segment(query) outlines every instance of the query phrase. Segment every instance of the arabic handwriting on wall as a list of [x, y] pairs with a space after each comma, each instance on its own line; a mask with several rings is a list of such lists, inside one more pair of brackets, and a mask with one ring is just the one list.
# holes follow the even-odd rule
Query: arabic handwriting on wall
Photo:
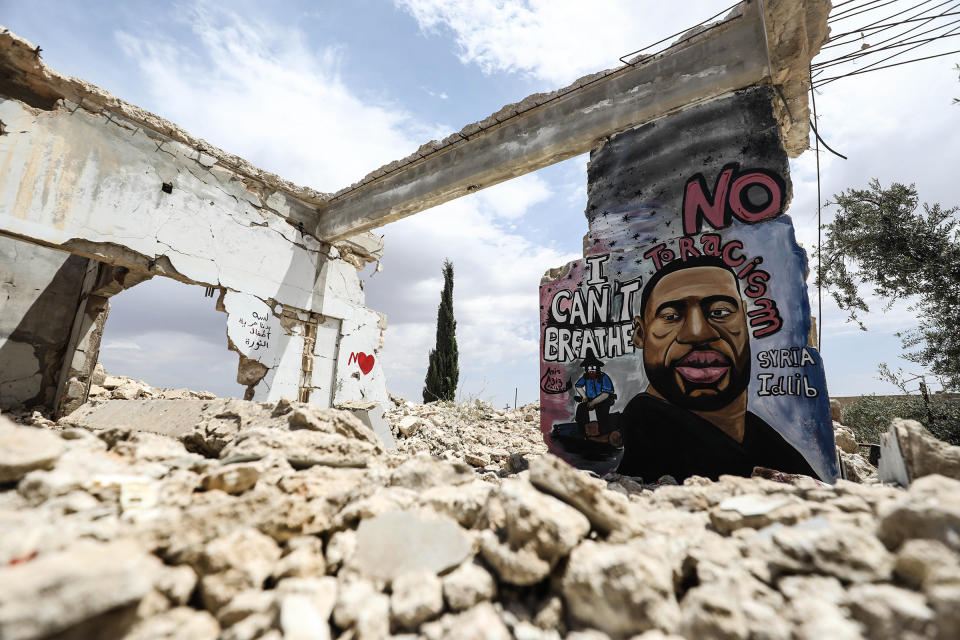
[[244, 344], [253, 351], [265, 350], [269, 348], [272, 330], [269, 324], [270, 317], [268, 313], [261, 314], [257, 312], [253, 312], [250, 318], [242, 316], [238, 318], [238, 324], [244, 328], [248, 328], [249, 337], [244, 338]]

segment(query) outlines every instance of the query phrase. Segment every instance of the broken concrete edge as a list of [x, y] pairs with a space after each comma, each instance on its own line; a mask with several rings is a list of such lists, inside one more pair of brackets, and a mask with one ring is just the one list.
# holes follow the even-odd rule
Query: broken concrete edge
[[381, 403], [356, 401], [338, 403], [334, 408], [350, 411], [367, 426], [371, 428], [380, 440], [386, 450], [396, 450], [397, 446], [390, 427], [385, 417], [385, 410]]
[[893, 483], [906, 487], [919, 478], [930, 475], [939, 475], [960, 480], [960, 447], [938, 440], [920, 421], [898, 418], [892, 418], [887, 432], [881, 435], [881, 457], [879, 463], [879, 477], [881, 481]]
[[[765, 34], [768, 48], [771, 76], [765, 79], [780, 87], [787, 103], [779, 106], [778, 113], [786, 150], [791, 157], [797, 157], [809, 147], [809, 115], [806, 94], [809, 89], [809, 64], [827, 38], [829, 31], [826, 22], [831, 6], [830, 0], [811, 0], [805, 3], [797, 3], [791, 0], [767, 0], [763, 5]], [[651, 56], [639, 55], [621, 66], [585, 75], [566, 86], [551, 92], [532, 94], [517, 102], [508, 104], [485, 118], [469, 124], [442, 139], [429, 141], [404, 158], [382, 165], [352, 184], [329, 195], [328, 201], [336, 201], [399, 170], [421, 162], [428, 156], [449, 151], [481, 135], [492, 133], [512, 119], [531, 115], [551, 102], [571, 96], [589, 84], [631, 71], [642, 60], [644, 64], [675, 54], [706, 39], [719, 36], [726, 28], [726, 24], [744, 15], [744, 6], [760, 0], [745, 0], [719, 21], [703, 26], [699, 33], [687, 32], [665, 50]]]
[[878, 476], [881, 482], [895, 484], [902, 487], [909, 486], [911, 479], [907, 470], [906, 462], [901, 449], [896, 426], [892, 421], [888, 431], [881, 435], [881, 456], [878, 465]]
[[827, 22], [832, 6], [831, 0], [808, 0], [804, 2], [785, 0], [760, 0], [763, 4], [765, 32], [771, 70], [771, 83], [777, 89], [780, 100], [774, 104], [775, 113], [780, 124], [781, 136], [785, 149], [790, 157], [797, 157], [809, 148], [810, 114], [808, 95], [810, 90], [810, 62], [820, 51], [831, 32]]

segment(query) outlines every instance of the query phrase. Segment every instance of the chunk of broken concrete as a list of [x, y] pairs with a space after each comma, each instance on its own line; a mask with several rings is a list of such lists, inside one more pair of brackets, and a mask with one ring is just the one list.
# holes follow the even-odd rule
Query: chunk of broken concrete
[[905, 486], [920, 477], [936, 474], [960, 480], [960, 446], [951, 445], [936, 438], [917, 421], [895, 418], [891, 422], [888, 432], [882, 436], [882, 453], [879, 465], [879, 478], [886, 482], [897, 482]]
[[796, 496], [767, 496], [760, 494], [745, 494], [727, 498], [710, 511], [711, 524], [721, 534], [728, 535], [733, 531], [746, 527], [759, 529], [774, 523], [793, 524], [810, 516], [811, 508]]
[[255, 486], [260, 476], [260, 471], [256, 466], [248, 464], [233, 464], [224, 466], [209, 473], [202, 478], [201, 485], [202, 490], [220, 490], [235, 495], [242, 493]]
[[292, 431], [266, 428], [255, 428], [240, 432], [233, 441], [220, 451], [220, 459], [225, 461], [236, 460], [253, 460], [262, 458], [273, 453], [281, 454], [295, 469], [301, 469], [316, 465], [336, 467], [365, 467], [369, 461], [377, 452], [377, 447], [367, 442], [349, 438], [339, 435], [304, 429]]
[[370, 444], [377, 451], [382, 451], [382, 443], [372, 428], [350, 411], [338, 409], [322, 409], [306, 405], [299, 405], [288, 414], [288, 424], [291, 430], [304, 429], [339, 435], [352, 440], [356, 440]]
[[161, 572], [161, 562], [131, 541], [119, 541], [106, 544], [83, 542], [77, 543], [60, 552], [42, 555], [28, 562], [0, 568], [0, 638], [7, 640], [24, 640], [44, 637], [75, 626], [111, 610], [138, 602], [150, 591]]
[[859, 453], [859, 447], [853, 430], [834, 420], [833, 427], [835, 438], [835, 443], [838, 448], [847, 453], [854, 454]]
[[882, 505], [879, 512], [878, 536], [889, 549], [896, 549], [907, 540], [920, 538], [940, 541], [955, 552], [960, 551], [960, 481], [938, 475], [929, 475], [921, 478], [912, 483], [906, 494], [894, 502]]
[[50, 469], [64, 451], [64, 442], [53, 433], [43, 429], [16, 425], [4, 416], [0, 416], [0, 484], [18, 481], [31, 471], [39, 469]]
[[491, 600], [496, 594], [496, 583], [490, 573], [476, 562], [465, 562], [455, 570], [445, 575], [442, 580], [443, 594], [449, 608], [454, 611], [459, 611], [467, 609], [482, 601]]
[[674, 631], [680, 623], [680, 609], [675, 598], [672, 569], [654, 549], [645, 549], [643, 543], [616, 545], [586, 540], [571, 552], [567, 567], [562, 579], [562, 591], [571, 620], [576, 624], [596, 628], [614, 637], [625, 637], [653, 629]]
[[424, 419], [414, 415], [410, 415], [408, 416], [404, 416], [394, 423], [401, 435], [408, 437], [416, 433], [424, 423]]
[[445, 519], [427, 519], [406, 511], [397, 511], [384, 514], [362, 521], [357, 531], [357, 546], [349, 561], [363, 576], [390, 581], [402, 574], [419, 571], [428, 571], [436, 574], [458, 565], [470, 555], [473, 545], [466, 533], [453, 521]]
[[630, 530], [629, 503], [625, 496], [606, 490], [606, 483], [575, 468], [555, 456], [549, 454], [530, 460], [529, 479], [532, 484], [542, 491], [560, 499], [582, 512], [596, 529], [605, 535], [616, 530], [626, 531]]
[[893, 557], [871, 531], [849, 524], [833, 522], [822, 516], [818, 516], [789, 527], [771, 527], [770, 533], [775, 551], [768, 556], [763, 545], [758, 545], [749, 552], [755, 556], [763, 557], [769, 567], [776, 573], [817, 573], [833, 576], [845, 583], [856, 583], [889, 580], [892, 571]]
[[422, 623], [440, 614], [443, 608], [442, 584], [440, 578], [430, 571], [421, 571], [401, 575], [392, 582], [390, 604], [391, 618], [395, 626], [401, 629], [413, 631]]
[[560, 559], [565, 556], [590, 530], [590, 523], [582, 513], [560, 500], [536, 490], [529, 483], [518, 480], [505, 480], [499, 492], [490, 497], [483, 519], [487, 528], [481, 539], [483, 556], [505, 581], [519, 585], [531, 585], [544, 578]]

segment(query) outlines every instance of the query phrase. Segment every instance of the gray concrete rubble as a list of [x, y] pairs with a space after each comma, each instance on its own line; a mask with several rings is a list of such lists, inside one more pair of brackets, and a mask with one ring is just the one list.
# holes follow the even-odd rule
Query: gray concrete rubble
[[[154, 639], [159, 638], [512, 638], [588, 640], [703, 638], [955, 638], [960, 625], [960, 481], [936, 473], [917, 478], [908, 488], [844, 480], [830, 486], [809, 477], [690, 479], [682, 485], [657, 485], [624, 476], [593, 477], [546, 453], [540, 441], [536, 405], [501, 411], [480, 403], [421, 405], [398, 400], [385, 415], [397, 447], [385, 450], [370, 428], [349, 412], [289, 402], [269, 403], [203, 398], [184, 390], [157, 390], [107, 375], [112, 391], [94, 386], [92, 403], [55, 422], [25, 410], [0, 416], [0, 635], [15, 640], [69, 637]], [[330, 446], [338, 447], [340, 459], [363, 459], [355, 467], [329, 463]], [[108, 397], [131, 385], [147, 398]], [[472, 446], [490, 461], [478, 467]], [[835, 425], [838, 442], [847, 438], [843, 425]]]

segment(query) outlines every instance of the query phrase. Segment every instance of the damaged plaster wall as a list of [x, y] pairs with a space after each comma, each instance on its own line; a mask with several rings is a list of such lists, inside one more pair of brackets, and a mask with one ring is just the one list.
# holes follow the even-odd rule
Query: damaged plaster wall
[[84, 258], [0, 236], [0, 410], [21, 404], [52, 404], [63, 362], [63, 356], [69, 340], [84, 278], [90, 261]]
[[[16, 98], [0, 98], [0, 117], [7, 135], [0, 136], [0, 233], [40, 245], [57, 248], [125, 270], [139, 278], [163, 275], [188, 283], [217, 287], [223, 291], [230, 347], [242, 356], [238, 378], [256, 400], [297, 398], [327, 407], [333, 402], [386, 400], [386, 390], [378, 357], [383, 323], [379, 315], [365, 308], [357, 270], [380, 253], [382, 243], [363, 237], [333, 247], [305, 233], [296, 220], [317, 214], [311, 204], [270, 183], [240, 172], [219, 157], [116, 113], [91, 104], [78, 105], [62, 99], [46, 103], [21, 94]], [[82, 354], [70, 360], [74, 371], [85, 370], [100, 341], [89, 340], [98, 315], [87, 313], [75, 341]], [[254, 311], [270, 326], [271, 346], [254, 348], [235, 337], [242, 321], [249, 322]], [[71, 288], [70, 320], [76, 312], [82, 285]], [[21, 262], [16, 269], [33, 271], [32, 261]], [[0, 93], [15, 94], [5, 85]]]

